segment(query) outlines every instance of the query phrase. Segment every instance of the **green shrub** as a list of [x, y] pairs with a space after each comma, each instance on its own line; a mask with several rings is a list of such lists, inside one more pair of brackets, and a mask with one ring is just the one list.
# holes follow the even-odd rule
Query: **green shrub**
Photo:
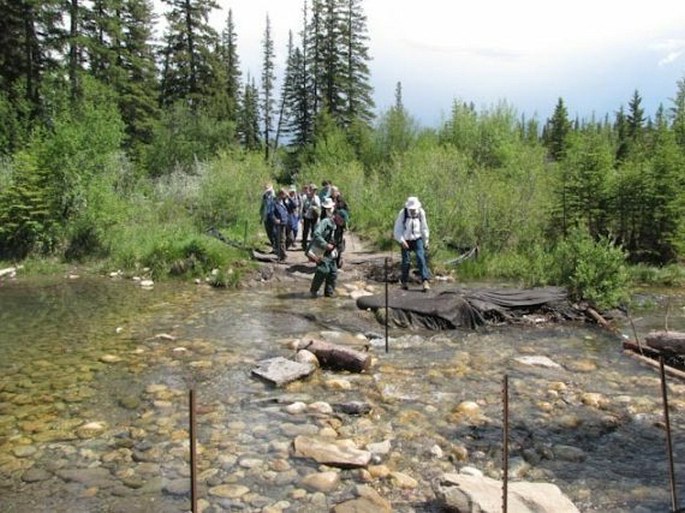
[[572, 230], [567, 238], [559, 243], [554, 252], [555, 268], [557, 272], [555, 282], [566, 287], [571, 297], [576, 300], [585, 300], [601, 308], [609, 308], [617, 305], [626, 299], [628, 291], [628, 274], [626, 264], [626, 254], [607, 237], [598, 241], [593, 240], [588, 233], [579, 226]]

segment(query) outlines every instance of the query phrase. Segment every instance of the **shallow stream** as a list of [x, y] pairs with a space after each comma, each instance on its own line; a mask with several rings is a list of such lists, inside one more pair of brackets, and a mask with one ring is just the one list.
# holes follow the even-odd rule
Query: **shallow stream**
[[[623, 513], [669, 512], [670, 506], [669, 473], [658, 372], [622, 353], [621, 338], [635, 336], [628, 324], [615, 335], [588, 325], [500, 327], [479, 331], [426, 332], [390, 329], [387, 351], [383, 328], [369, 313], [358, 311], [350, 297], [309, 300], [306, 282], [232, 292], [179, 284], [160, 284], [147, 291], [128, 279], [64, 278], [46, 284], [22, 280], [0, 282], [0, 511], [7, 513], [62, 512], [189, 512], [188, 391], [193, 388], [197, 402], [199, 495], [203, 511], [321, 512], [354, 495], [356, 485], [370, 484], [400, 512], [437, 511], [431, 483], [443, 473], [470, 466], [501, 479], [503, 377], [509, 379], [510, 479], [553, 482], [584, 512]], [[250, 375], [257, 361], [276, 356], [292, 357], [294, 343], [306, 337], [321, 338], [371, 351], [375, 361], [369, 373], [353, 374], [321, 370], [307, 380], [277, 389]], [[329, 469], [292, 455], [291, 444], [297, 435], [323, 435], [354, 440], [358, 448], [374, 447], [373, 469], [341, 470], [339, 483], [329, 489], [302, 485], [306, 475]], [[633, 312], [637, 336], [662, 327], [666, 318], [670, 329], [685, 330], [685, 297], [648, 295], [640, 299], [651, 308]], [[685, 496], [685, 382], [668, 379], [678, 497]], [[325, 406], [363, 400], [374, 408], [367, 416], [332, 413]], [[530, 365], [530, 357], [546, 357], [558, 366]], [[287, 408], [297, 401], [308, 405], [302, 412]]]

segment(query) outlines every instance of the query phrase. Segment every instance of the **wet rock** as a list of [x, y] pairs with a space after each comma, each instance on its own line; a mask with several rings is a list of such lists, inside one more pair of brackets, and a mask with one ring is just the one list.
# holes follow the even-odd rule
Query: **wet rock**
[[406, 474], [401, 472], [395, 471], [396, 472], [391, 472], [390, 477], [392, 481], [397, 487], [407, 489], [412, 489], [417, 487], [418, 483], [415, 479], [410, 476]]
[[190, 496], [190, 479], [174, 479], [169, 481], [164, 485], [163, 490], [167, 493], [171, 495], [178, 496]]
[[250, 492], [250, 489], [245, 486], [237, 484], [223, 484], [209, 489], [208, 492], [210, 495], [218, 497], [232, 499], [236, 499], [241, 497]]
[[323, 440], [312, 437], [302, 436], [297, 436], [294, 441], [294, 455], [297, 457], [313, 459], [319, 463], [341, 468], [349, 468], [364, 467], [368, 465], [372, 456], [370, 452], [358, 449], [352, 440]]
[[95, 468], [61, 469], [56, 472], [56, 475], [65, 481], [78, 483], [88, 488], [94, 487], [101, 488], [106, 488], [114, 486], [116, 484], [108, 469], [97, 467]]
[[301, 482], [302, 487], [310, 491], [316, 491], [325, 493], [329, 493], [335, 490], [340, 483], [340, 472], [329, 471], [325, 472], [322, 472], [306, 475]]
[[45, 481], [51, 478], [52, 474], [46, 470], [38, 468], [32, 468], [23, 473], [21, 478], [23, 482], [29, 483], [33, 483], [38, 482]]
[[369, 486], [359, 486], [356, 491], [358, 498], [343, 502], [333, 507], [331, 513], [389, 513], [393, 511], [390, 503]]
[[[463, 513], [493, 513], [501, 511], [501, 502], [502, 482], [483, 476], [471, 476], [461, 474], [445, 474], [439, 478], [434, 487], [435, 494], [440, 506], [445, 511]], [[543, 483], [513, 482], [508, 485], [509, 496], [508, 501], [509, 510], [519, 513], [578, 513], [578, 509], [573, 504], [560, 490], [555, 484]]]
[[35, 455], [38, 450], [36, 446], [32, 445], [21, 445], [13, 448], [12, 453], [15, 457], [20, 458], [27, 458]]
[[352, 401], [348, 402], [342, 403], [332, 405], [335, 412], [343, 413], [351, 415], [360, 415], [365, 414], [371, 412], [372, 408], [370, 404], [366, 402], [356, 401]]
[[258, 367], [251, 370], [253, 374], [277, 386], [283, 386], [294, 381], [307, 377], [313, 373], [317, 368], [311, 363], [300, 363], [281, 357], [277, 357], [258, 362]]
[[585, 453], [582, 449], [576, 447], [565, 445], [555, 445], [553, 448], [553, 452], [555, 459], [563, 461], [572, 462], [580, 462], [585, 461], [586, 457], [587, 457]]
[[533, 366], [547, 368], [561, 368], [561, 366], [549, 358], [545, 356], [524, 356], [516, 358], [514, 360], [524, 365]]
[[311, 352], [305, 349], [304, 349], [297, 352], [295, 356], [295, 360], [299, 363], [307, 364], [311, 364], [318, 368], [320, 367], [320, 363], [317, 357]]

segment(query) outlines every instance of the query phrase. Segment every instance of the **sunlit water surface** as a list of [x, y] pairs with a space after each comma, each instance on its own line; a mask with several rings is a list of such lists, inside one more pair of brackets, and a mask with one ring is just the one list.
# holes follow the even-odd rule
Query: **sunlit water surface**
[[[0, 290], [0, 512], [188, 512], [188, 390], [194, 389], [198, 407], [199, 493], [213, 511], [323, 511], [351, 496], [355, 485], [369, 480], [361, 471], [343, 470], [341, 486], [326, 495], [300, 492], [299, 480], [320, 467], [307, 460], [292, 458], [287, 449], [295, 436], [334, 427], [342, 438], [353, 438], [359, 446], [391, 440], [391, 451], [375, 461], [417, 479], [417, 487], [402, 488], [381, 477], [370, 482], [399, 512], [436, 511], [431, 484], [437, 476], [469, 464], [496, 478], [501, 470], [503, 377], [509, 375], [510, 457], [522, 480], [555, 482], [582, 512], [665, 512], [670, 510], [669, 474], [659, 377], [655, 370], [623, 354], [620, 339], [635, 336], [628, 322], [615, 335], [584, 325], [491, 328], [477, 332], [413, 332], [391, 329], [386, 352], [384, 330], [370, 314], [358, 311], [351, 299], [308, 300], [305, 282], [282, 289], [266, 287], [234, 292], [175, 284], [159, 284], [145, 291], [131, 281], [81, 278], [47, 283], [5, 281]], [[342, 334], [370, 336], [366, 344], [375, 361], [370, 373], [360, 374], [321, 371], [309, 379], [279, 390], [251, 376], [251, 370], [260, 359], [293, 355], [292, 341], [311, 335], [335, 340]], [[670, 329], [685, 330], [684, 297], [643, 295], [640, 301], [651, 308], [632, 312], [638, 337], [667, 323]], [[670, 377], [669, 394], [678, 495], [685, 496], [685, 385]], [[374, 407], [370, 416], [290, 414], [283, 409], [294, 401], [338, 403], [364, 400]], [[250, 490], [236, 497], [214, 496], [208, 491], [226, 483]], [[520, 364], [517, 357], [546, 356], [561, 367], [546, 368]], [[465, 418], [456, 411], [463, 401], [475, 401], [480, 408], [477, 416]]]

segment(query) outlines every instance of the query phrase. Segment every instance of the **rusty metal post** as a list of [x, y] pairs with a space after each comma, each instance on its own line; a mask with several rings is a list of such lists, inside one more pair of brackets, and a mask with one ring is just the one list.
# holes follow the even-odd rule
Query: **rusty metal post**
[[389, 258], [387, 256], [384, 261], [384, 271], [385, 293], [385, 352], [388, 353], [389, 351], [388, 325], [389, 323], [389, 305], [388, 307], [389, 299], [388, 271], [389, 262]]
[[191, 499], [191, 513], [197, 513], [197, 491], [196, 460], [196, 424], [195, 413], [196, 411], [194, 390], [190, 389], [189, 398], [190, 419], [189, 423], [190, 445], [190, 459]]
[[503, 513], [507, 513], [508, 509], [508, 472], [509, 468], [508, 461], [508, 441], [509, 419], [508, 376], [505, 372], [503, 380], [503, 438], [502, 461], [502, 471], [503, 475], [502, 484], [503, 487], [502, 492], [502, 509]]
[[662, 354], [660, 354], [659, 359], [661, 383], [661, 388], [663, 404], [666, 433], [667, 449], [669, 464], [669, 472], [671, 501], [672, 505], [671, 509], [675, 513], [679, 512], [676, 489], [673, 454], [670, 420], [668, 405], [666, 380], [664, 362], [664, 358]]

